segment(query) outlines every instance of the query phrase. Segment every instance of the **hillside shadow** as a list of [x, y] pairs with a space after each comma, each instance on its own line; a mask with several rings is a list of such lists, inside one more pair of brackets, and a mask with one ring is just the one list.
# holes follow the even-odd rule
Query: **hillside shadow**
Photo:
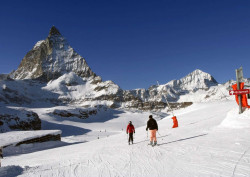
[[35, 143], [29, 144], [22, 144], [18, 146], [9, 146], [3, 149], [4, 155], [4, 157], [13, 156], [15, 156], [23, 154], [27, 154], [40, 151], [57, 148], [60, 147], [71, 145], [83, 143], [87, 142], [88, 141], [80, 142], [68, 143], [60, 141], [48, 141], [46, 142]]
[[[52, 113], [48, 113], [49, 116], [53, 118], [53, 120], [60, 122], [67, 120], [75, 122], [84, 123], [100, 123], [108, 121], [112, 119], [119, 118], [120, 116], [118, 115], [124, 113], [124, 111], [118, 110], [109, 109], [106, 111], [102, 111], [104, 110], [99, 111], [98, 110], [96, 115], [91, 115], [87, 118], [86, 119], [82, 119], [75, 116], [73, 117], [63, 117], [56, 115], [55, 115]], [[73, 110], [67, 109], [69, 110], [65, 110], [69, 112], [74, 112], [74, 108]]]
[[182, 141], [186, 141], [187, 140], [196, 138], [208, 135], [206, 134], [203, 134], [199, 135], [190, 137], [177, 140], [173, 141], [172, 141], [165, 143], [158, 144], [160, 147], [160, 145], [164, 145], [178, 142]]
[[70, 125], [61, 124], [48, 122], [49, 121], [42, 120], [42, 130], [61, 130], [62, 132], [61, 137], [73, 136], [82, 135], [87, 133], [91, 131], [90, 129], [86, 129]]
[[0, 168], [0, 176], [3, 177], [15, 177], [22, 174], [24, 170], [19, 166], [11, 165], [13, 166], [5, 166]]
[[84, 123], [91, 123], [104, 122], [108, 121], [112, 119], [115, 119], [120, 117], [119, 115], [123, 113], [125, 113], [125, 112], [121, 110], [109, 109], [106, 111], [101, 111], [97, 113], [98, 114], [94, 116], [87, 119], [85, 119]]
[[41, 89], [47, 85], [47, 83], [36, 80], [32, 80], [28, 79], [26, 80], [3, 80], [2, 79], [1, 84], [5, 85], [0, 94], [2, 93], [3, 97], [0, 97], [0, 102], [6, 105], [11, 106], [25, 106], [31, 108], [43, 108], [57, 106], [62, 105], [66, 105], [61, 101], [59, 99], [59, 94], [43, 89]]

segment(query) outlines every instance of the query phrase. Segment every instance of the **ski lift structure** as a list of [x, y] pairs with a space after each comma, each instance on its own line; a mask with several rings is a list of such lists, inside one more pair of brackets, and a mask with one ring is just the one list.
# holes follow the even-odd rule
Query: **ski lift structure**
[[[174, 112], [169, 103], [166, 97], [166, 100], [168, 107], [172, 114], [173, 123], [173, 127], [171, 128], [177, 128], [178, 126], [178, 122], [177, 118], [174, 114]], [[157, 80], [158, 88], [160, 86], [158, 81]]]

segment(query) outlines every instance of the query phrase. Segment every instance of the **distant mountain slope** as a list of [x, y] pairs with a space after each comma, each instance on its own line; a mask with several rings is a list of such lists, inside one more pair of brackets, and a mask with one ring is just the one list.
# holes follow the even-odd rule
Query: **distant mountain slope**
[[[184, 77], [178, 80], [173, 80], [165, 84], [157, 86], [158, 85], [154, 85], [147, 89], [137, 89], [130, 91], [126, 91], [127, 94], [130, 94], [144, 101], [155, 101], [166, 102], [166, 100], [175, 102], [179, 100], [182, 95], [187, 95], [193, 93], [194, 93], [200, 90], [204, 91], [208, 91], [211, 87], [215, 86], [219, 86], [216, 80], [209, 74], [198, 69]], [[188, 99], [184, 101], [193, 101], [193, 99], [188, 100]]]

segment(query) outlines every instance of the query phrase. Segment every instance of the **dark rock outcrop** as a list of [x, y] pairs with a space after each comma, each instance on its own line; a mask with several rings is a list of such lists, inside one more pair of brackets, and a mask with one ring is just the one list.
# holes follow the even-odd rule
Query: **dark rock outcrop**
[[97, 110], [95, 109], [87, 110], [88, 109], [84, 110], [77, 110], [79, 111], [73, 110], [72, 112], [68, 110], [69, 111], [63, 110], [55, 110], [51, 113], [54, 115], [67, 118], [74, 117], [80, 118], [81, 119], [85, 119], [92, 115], [96, 115], [97, 114]]
[[56, 135], [49, 135], [51, 134], [43, 136], [36, 138], [34, 138], [20, 142], [15, 145], [18, 146], [22, 144], [27, 144], [36, 143], [40, 143], [50, 141], [61, 141], [61, 136], [60, 134]]
[[0, 132], [5, 132], [13, 130], [40, 130], [41, 128], [41, 121], [39, 117], [35, 112], [22, 110], [14, 110], [12, 111], [7, 111], [11, 113], [0, 114]]

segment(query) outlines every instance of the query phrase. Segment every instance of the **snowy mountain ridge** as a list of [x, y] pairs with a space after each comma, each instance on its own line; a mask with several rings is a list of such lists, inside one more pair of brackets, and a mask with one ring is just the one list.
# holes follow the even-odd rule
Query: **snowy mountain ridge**
[[[152, 86], [148, 89], [137, 89], [130, 91], [126, 91], [129, 93], [145, 101], [151, 101], [166, 102], [167, 100], [173, 102], [199, 102], [206, 101], [205, 97], [210, 97], [210, 92], [216, 92], [215, 88], [219, 85], [215, 79], [209, 74], [202, 71], [198, 69], [197, 69], [186, 76], [178, 80], [173, 80], [165, 84], [161, 85], [154, 85]], [[220, 99], [222, 97], [218, 95]], [[185, 98], [184, 99], [185, 96], [189, 96]], [[213, 91], [210, 90], [215, 90]], [[216, 99], [218, 98], [213, 98]]]
[[212, 86], [217, 86], [218, 84], [216, 80], [209, 74], [202, 71], [198, 69], [196, 69], [196, 70], [184, 77], [179, 80], [173, 80], [167, 83], [166, 85], [168, 85], [176, 89], [183, 90], [191, 90], [204, 89], [208, 89]]

